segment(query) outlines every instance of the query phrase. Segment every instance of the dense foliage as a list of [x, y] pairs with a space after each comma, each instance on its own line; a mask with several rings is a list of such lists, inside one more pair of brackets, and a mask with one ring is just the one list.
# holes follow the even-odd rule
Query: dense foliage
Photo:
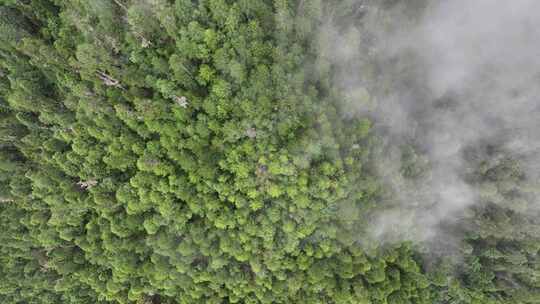
[[[314, 38], [330, 6], [338, 14], [353, 11], [357, 1], [249, 0], [90, 0], [0, 0], [0, 153], [0, 302], [5, 303], [429, 303], [540, 303], [539, 220], [528, 213], [536, 187], [525, 182], [516, 160], [494, 151], [492, 160], [478, 159], [480, 148], [471, 149], [469, 180], [485, 189], [482, 201], [470, 214], [457, 259], [423, 256], [422, 249], [408, 242], [382, 245], [365, 232], [371, 214], [393, 195], [377, 177], [374, 162], [387, 151], [383, 140], [372, 132], [372, 121], [360, 116], [344, 118], [349, 110], [338, 89], [332, 85], [333, 67]], [[403, 147], [404, 177], [424, 169], [412, 147]]]

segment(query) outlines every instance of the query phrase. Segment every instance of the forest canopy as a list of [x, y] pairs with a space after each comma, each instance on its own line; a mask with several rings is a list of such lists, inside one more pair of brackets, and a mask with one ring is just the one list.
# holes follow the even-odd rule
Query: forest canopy
[[[510, 1], [481, 21], [476, 12], [486, 12], [486, 0], [460, 1], [438, 7], [439, 1], [415, 0], [0, 0], [0, 302], [19, 304], [71, 303], [172, 304], [211, 303], [460, 304], [540, 304], [540, 254], [539, 155], [538, 48], [538, 4], [530, 0]], [[519, 56], [513, 57], [501, 41], [509, 41]], [[453, 20], [453, 11], [467, 11]], [[506, 16], [510, 8], [516, 17]]]

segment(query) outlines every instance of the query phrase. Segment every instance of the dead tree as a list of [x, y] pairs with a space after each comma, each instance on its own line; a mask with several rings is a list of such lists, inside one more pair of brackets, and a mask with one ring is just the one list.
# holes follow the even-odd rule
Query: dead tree
[[121, 89], [125, 89], [120, 85], [120, 81], [105, 73], [101, 71], [97, 71], [97, 74], [98, 76], [103, 82], [106, 86], [113, 86]]
[[173, 98], [176, 104], [183, 108], [187, 108], [188, 104], [189, 104], [187, 98], [184, 96], [180, 96], [180, 97], [175, 95]]
[[99, 183], [96, 180], [92, 179], [92, 180], [84, 181], [80, 181], [76, 184], [83, 190], [86, 190], [91, 188], [97, 185]]

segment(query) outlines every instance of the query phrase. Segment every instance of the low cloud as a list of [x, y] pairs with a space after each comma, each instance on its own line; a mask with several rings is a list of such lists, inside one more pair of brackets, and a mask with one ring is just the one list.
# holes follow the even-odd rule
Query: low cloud
[[[442, 227], [467, 216], [466, 210], [478, 201], [478, 190], [465, 180], [464, 173], [469, 169], [463, 153], [465, 149], [483, 143], [497, 145], [520, 160], [529, 179], [537, 178], [540, 160], [540, 20], [540, 2], [532, 0], [494, 1], [490, 0], [422, 1], [401, 1], [400, 3], [385, 7], [364, 1], [360, 13], [347, 19], [330, 19], [322, 26], [319, 44], [322, 58], [330, 63], [335, 69], [332, 85], [345, 96], [346, 116], [368, 115], [374, 119], [377, 131], [382, 136], [389, 138], [388, 150], [393, 152], [378, 161], [378, 171], [384, 182], [391, 186], [396, 195], [389, 207], [374, 216], [372, 234], [383, 241], [410, 239], [422, 241], [443, 237], [452, 238]], [[421, 185], [402, 178], [403, 159], [398, 151], [401, 144], [414, 145], [420, 154], [429, 160], [430, 168]]]

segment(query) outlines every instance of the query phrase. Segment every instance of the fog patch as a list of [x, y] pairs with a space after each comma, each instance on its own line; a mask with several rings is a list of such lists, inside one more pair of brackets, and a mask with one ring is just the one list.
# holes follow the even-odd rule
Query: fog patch
[[[375, 166], [384, 183], [390, 186], [395, 194], [393, 200], [373, 216], [370, 232], [374, 238], [384, 242], [405, 240], [430, 241], [439, 238], [454, 239], [445, 227], [467, 219], [467, 209], [477, 203], [480, 190], [466, 181], [465, 173], [471, 169], [463, 154], [466, 149], [482, 142], [496, 145], [521, 160], [528, 179], [538, 178], [540, 158], [540, 59], [540, 2], [532, 0], [500, 1], [485, 0], [419, 1], [403, 1], [387, 6], [368, 1], [358, 1], [363, 11], [353, 16], [337, 19], [330, 18], [322, 25], [319, 40], [320, 57], [334, 67], [332, 86], [343, 95], [344, 119], [355, 116], [370, 116], [374, 120], [377, 134], [387, 139], [387, 153], [376, 162]], [[403, 178], [403, 145], [414, 145], [419, 153], [418, 157], [426, 157], [430, 167], [416, 183]]]

